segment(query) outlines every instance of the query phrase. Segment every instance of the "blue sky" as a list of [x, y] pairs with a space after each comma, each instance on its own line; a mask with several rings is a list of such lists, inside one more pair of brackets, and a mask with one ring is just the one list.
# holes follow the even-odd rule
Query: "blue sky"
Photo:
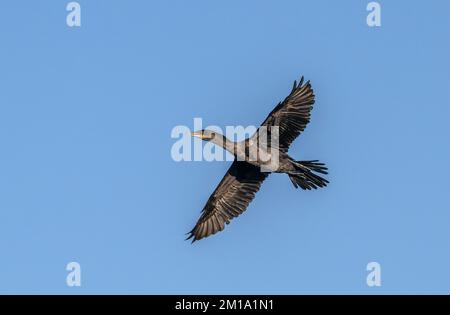
[[[450, 115], [449, 1], [381, 1], [382, 27], [372, 29], [366, 25], [366, 0], [333, 1], [199, 1], [81, 1], [81, 28], [71, 28], [66, 25], [66, 1], [8, 1], [0, 3], [0, 88], [0, 293], [211, 293], [364, 293], [450, 293], [450, 196], [448, 192]], [[320, 159], [328, 164], [330, 186], [314, 192], [295, 190], [287, 177], [277, 174], [269, 177], [246, 212], [220, 233], [192, 245], [183, 238], [196, 222], [202, 207], [231, 162], [174, 162], [170, 156], [172, 128], [177, 125], [192, 126], [194, 117], [202, 117], [205, 125], [257, 125], [288, 94], [293, 81], [302, 75], [311, 80], [317, 96], [311, 122], [289, 153], [297, 159]], [[366, 265], [373, 260], [381, 264], [382, 287], [366, 286]], [[81, 287], [66, 286], [66, 264], [72, 261], [81, 263]]]

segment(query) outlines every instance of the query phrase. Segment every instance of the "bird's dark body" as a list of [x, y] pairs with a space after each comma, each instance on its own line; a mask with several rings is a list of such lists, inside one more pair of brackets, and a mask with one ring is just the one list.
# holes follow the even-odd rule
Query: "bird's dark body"
[[[230, 220], [244, 212], [265, 179], [271, 173], [286, 173], [295, 187], [309, 190], [326, 186], [328, 181], [317, 174], [327, 174], [327, 168], [316, 160], [310, 161], [297, 161], [288, 155], [288, 151], [290, 144], [305, 128], [310, 119], [310, 112], [314, 103], [314, 94], [309, 81], [303, 85], [303, 77], [299, 84], [295, 82], [290, 95], [273, 109], [256, 133], [251, 137], [241, 142], [234, 142], [212, 131], [204, 130], [193, 135], [212, 142], [230, 152], [235, 156], [235, 160], [226, 174], [208, 200], [196, 225], [189, 234], [188, 239], [192, 238], [193, 242], [223, 230]], [[261, 137], [261, 131], [266, 132], [266, 137]]]
[[[271, 154], [276, 154], [278, 161], [278, 167], [271, 172], [278, 173], [287, 173], [291, 171], [295, 171], [295, 167], [293, 163], [295, 161], [287, 153], [279, 149], [268, 146], [266, 154], [269, 161], [273, 158]], [[255, 166], [260, 167], [269, 164], [266, 159], [264, 160], [257, 158], [253, 161], [249, 153], [252, 149], [252, 145], [257, 145], [250, 142], [248, 138], [245, 142], [245, 161]], [[270, 152], [276, 150], [277, 152], [272, 153]], [[238, 158], [236, 154], [234, 154], [235, 158]]]

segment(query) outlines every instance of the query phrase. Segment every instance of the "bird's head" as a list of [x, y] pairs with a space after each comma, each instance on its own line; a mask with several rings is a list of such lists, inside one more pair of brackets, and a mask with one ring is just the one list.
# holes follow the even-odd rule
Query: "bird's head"
[[214, 139], [218, 134], [218, 133], [207, 129], [203, 129], [203, 130], [193, 132], [190, 134], [194, 137], [197, 137], [201, 139], [206, 141], [210, 141]]

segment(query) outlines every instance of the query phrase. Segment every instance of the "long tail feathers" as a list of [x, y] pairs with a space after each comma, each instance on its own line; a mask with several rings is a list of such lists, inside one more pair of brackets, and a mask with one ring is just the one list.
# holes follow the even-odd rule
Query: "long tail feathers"
[[306, 190], [315, 189], [327, 186], [329, 181], [318, 175], [316, 173], [324, 174], [328, 174], [327, 169], [324, 163], [321, 163], [317, 160], [312, 160], [308, 161], [294, 161], [293, 164], [296, 170], [289, 173], [289, 177], [296, 188], [300, 187]]

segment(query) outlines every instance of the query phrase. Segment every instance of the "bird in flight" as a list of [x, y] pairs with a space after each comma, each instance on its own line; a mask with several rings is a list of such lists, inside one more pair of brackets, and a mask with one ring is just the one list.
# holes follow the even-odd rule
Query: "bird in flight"
[[[327, 174], [327, 169], [325, 165], [317, 160], [297, 161], [288, 155], [289, 146], [303, 131], [310, 120], [310, 115], [314, 102], [314, 93], [309, 81], [305, 83], [303, 76], [299, 83], [295, 81], [291, 93], [273, 109], [254, 135], [242, 141], [236, 142], [229, 139], [217, 132], [206, 129], [194, 132], [192, 136], [211, 142], [225, 149], [234, 155], [234, 161], [217, 187], [208, 200], [195, 227], [190, 231], [187, 239], [192, 239], [193, 242], [209, 236], [223, 230], [226, 224], [244, 212], [267, 176], [271, 173], [284, 173], [288, 175], [295, 188], [299, 187], [305, 190], [315, 189], [319, 187], [325, 187], [329, 182], [318, 174]], [[262, 168], [272, 163], [276, 156], [277, 162], [274, 167]], [[266, 137], [261, 136], [261, 130], [267, 133]]]

